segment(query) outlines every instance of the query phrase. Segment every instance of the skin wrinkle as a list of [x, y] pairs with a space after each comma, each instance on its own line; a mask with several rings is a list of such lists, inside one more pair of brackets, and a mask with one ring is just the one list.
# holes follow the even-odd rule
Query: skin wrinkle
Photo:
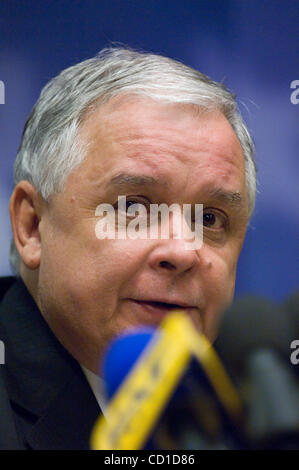
[[[121, 190], [126, 190], [126, 187], [130, 187], [143, 188], [147, 186], [157, 186], [162, 184], [169, 187], [168, 181], [157, 179], [152, 177], [141, 175], [134, 175], [125, 173], [121, 173], [111, 178], [111, 179], [105, 186], [105, 190], [109, 190], [110, 186], [114, 186], [115, 185], [118, 190], [118, 194], [120, 194]], [[215, 188], [207, 189], [207, 197], [211, 199], [217, 200], [228, 204], [232, 206], [232, 208], [239, 210], [244, 209], [244, 203], [240, 192], [234, 191], [225, 191], [221, 188]]]
[[[189, 313], [195, 325], [204, 332], [211, 341], [215, 338], [221, 312], [232, 301], [237, 262], [244, 239], [248, 217], [244, 162], [240, 144], [229, 123], [219, 112], [200, 114], [187, 106], [158, 104], [149, 99], [135, 99], [110, 106], [109, 102], [90, 115], [81, 125], [79, 136], [90, 145], [84, 162], [68, 176], [64, 191], [51, 197], [48, 205], [43, 207], [39, 228], [41, 236], [41, 257], [38, 275], [37, 302], [47, 322], [60, 341], [81, 364], [97, 373], [100, 359], [106, 346], [115, 335], [132, 326], [158, 324], [161, 319], [153, 316], [131, 300], [163, 300], [172, 303], [179, 300], [198, 306]], [[185, 240], [98, 240], [95, 235], [96, 216], [95, 209], [101, 202], [114, 204], [120, 188], [130, 195], [141, 195], [160, 203], [201, 203], [227, 211], [231, 220], [230, 229], [216, 236], [206, 229], [203, 247], [196, 252], [184, 250]], [[109, 181], [121, 174], [138, 175], [158, 179], [162, 183], [138, 186], [123, 184], [110, 190]], [[220, 189], [242, 195], [243, 205], [237, 212], [223, 197], [221, 203], [214, 192]], [[174, 271], [161, 266], [161, 262], [175, 266]], [[26, 282], [26, 268], [22, 274]]]

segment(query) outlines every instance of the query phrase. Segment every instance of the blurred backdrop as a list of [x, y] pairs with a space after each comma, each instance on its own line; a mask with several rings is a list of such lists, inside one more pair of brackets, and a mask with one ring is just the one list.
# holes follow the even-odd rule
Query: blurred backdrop
[[0, 275], [10, 274], [8, 255], [11, 233], [7, 206], [13, 185], [13, 164], [26, 118], [46, 82], [64, 68], [90, 57], [109, 44], [118, 43], [172, 57], [192, 66], [216, 80], [221, 81], [237, 94], [240, 110], [255, 140], [258, 171], [258, 194], [255, 214], [250, 224], [239, 263], [236, 288], [236, 294], [262, 294], [274, 300], [282, 300], [298, 286], [299, 185], [298, 180], [299, 118], [299, 98], [291, 100], [291, 82], [299, 79], [299, 0], [293, 0], [141, 0], [29, 0], [0, 0], [0, 80], [5, 84], [5, 104], [0, 104], [1, 171], [0, 176]]

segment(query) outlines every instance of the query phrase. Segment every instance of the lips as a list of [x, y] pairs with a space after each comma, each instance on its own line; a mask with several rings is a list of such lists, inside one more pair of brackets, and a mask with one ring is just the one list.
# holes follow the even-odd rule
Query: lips
[[194, 308], [192, 307], [187, 305], [172, 303], [165, 302], [159, 301], [136, 301], [135, 299], [135, 302], [139, 303], [139, 304], [151, 307], [155, 309], [163, 309], [168, 310], [179, 309]]
[[133, 308], [136, 309], [136, 313], [141, 313], [146, 323], [148, 322], [153, 323], [158, 323], [169, 313], [174, 310], [180, 310], [185, 313], [190, 317], [197, 329], [202, 330], [202, 321], [200, 313], [198, 308], [194, 306], [189, 305], [183, 302], [175, 303], [171, 303], [162, 301], [150, 300], [142, 300], [130, 299]]

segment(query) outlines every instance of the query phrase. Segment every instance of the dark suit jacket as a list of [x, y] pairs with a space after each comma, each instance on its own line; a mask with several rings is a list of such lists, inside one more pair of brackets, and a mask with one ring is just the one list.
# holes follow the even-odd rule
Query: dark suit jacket
[[0, 449], [44, 449], [49, 450], [72, 449], [88, 449], [91, 430], [100, 412], [99, 406], [79, 365], [57, 340], [44, 320], [37, 306], [21, 280], [12, 277], [0, 279], [0, 337], [5, 346], [5, 364], [0, 365]]

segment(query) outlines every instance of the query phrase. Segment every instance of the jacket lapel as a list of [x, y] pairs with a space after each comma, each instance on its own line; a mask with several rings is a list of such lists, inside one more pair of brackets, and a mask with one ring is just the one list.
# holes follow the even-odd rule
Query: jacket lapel
[[67, 450], [88, 450], [91, 431], [100, 411], [94, 396], [91, 392], [90, 388], [81, 370], [77, 370], [62, 388], [43, 414], [25, 437], [28, 444], [32, 449]]

